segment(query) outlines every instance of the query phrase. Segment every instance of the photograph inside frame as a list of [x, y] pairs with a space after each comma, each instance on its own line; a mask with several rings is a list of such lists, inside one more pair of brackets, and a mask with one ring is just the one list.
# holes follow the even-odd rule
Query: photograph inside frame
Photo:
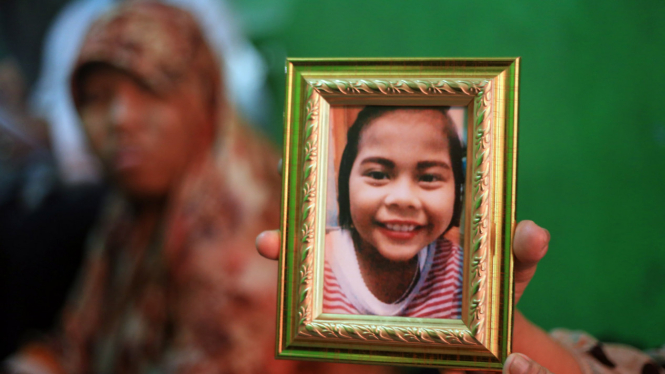
[[466, 156], [466, 107], [434, 106], [346, 106], [331, 106], [328, 154], [324, 284], [322, 313], [452, 319], [461, 319], [463, 286], [463, 217]]

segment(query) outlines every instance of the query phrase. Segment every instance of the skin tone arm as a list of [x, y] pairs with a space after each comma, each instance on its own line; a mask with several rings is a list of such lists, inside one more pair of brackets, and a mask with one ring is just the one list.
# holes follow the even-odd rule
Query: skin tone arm
[[[513, 347], [514, 353], [509, 356], [503, 369], [503, 374], [544, 374], [548, 373], [569, 374], [581, 374], [581, 370], [574, 356], [540, 328], [529, 321], [517, 310], [514, 318]], [[549, 232], [530, 221], [521, 221], [516, 228], [513, 249], [515, 260], [515, 300], [517, 304], [534, 274], [538, 263], [547, 252], [550, 238]], [[262, 232], [256, 239], [256, 246], [259, 253], [268, 259], [277, 260], [279, 253], [280, 235], [278, 230]], [[461, 373], [447, 370], [447, 374]]]

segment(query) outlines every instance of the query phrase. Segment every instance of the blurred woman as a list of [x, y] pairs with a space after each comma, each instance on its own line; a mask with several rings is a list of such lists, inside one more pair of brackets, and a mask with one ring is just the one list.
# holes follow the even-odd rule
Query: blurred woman
[[154, 2], [135, 2], [119, 6], [95, 22], [84, 40], [71, 81], [74, 101], [92, 148], [101, 160], [105, 175], [114, 187], [90, 246], [82, 278], [63, 314], [62, 330], [56, 339], [27, 346], [13, 362], [14, 369], [32, 371], [36, 368], [56, 373], [214, 372], [264, 372], [281, 367], [272, 364], [274, 312], [275, 270], [252, 250], [255, 236], [263, 228], [277, 225], [279, 213], [279, 180], [275, 171], [276, 157], [272, 147], [241, 124], [225, 95], [217, 62], [193, 18], [186, 11]]

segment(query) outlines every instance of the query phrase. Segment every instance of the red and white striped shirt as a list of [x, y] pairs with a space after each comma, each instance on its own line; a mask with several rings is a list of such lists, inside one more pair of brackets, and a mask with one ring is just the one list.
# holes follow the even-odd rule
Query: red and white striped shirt
[[[347, 233], [337, 231], [337, 236], [343, 239], [327, 240], [324, 282], [323, 313], [348, 314], [389, 315], [425, 318], [461, 319], [461, 312], [463, 253], [462, 248], [442, 237], [422, 250], [419, 256], [420, 270], [408, 295], [404, 295], [399, 301], [400, 305], [382, 303], [371, 294], [362, 280], [354, 250], [350, 253], [348, 248], [334, 248], [344, 244], [353, 246]], [[378, 302], [380, 308], [375, 308]]]

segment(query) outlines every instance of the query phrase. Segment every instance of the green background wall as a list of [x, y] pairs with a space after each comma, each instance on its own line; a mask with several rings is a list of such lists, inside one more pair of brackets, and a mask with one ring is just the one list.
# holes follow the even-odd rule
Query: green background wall
[[[565, 327], [585, 330], [605, 340], [621, 341], [645, 348], [665, 344], [665, 118], [665, 1], [520, 1], [512, 2], [425, 0], [416, 1], [344, 0], [327, 1], [283, 0], [231, 0], [247, 30], [269, 62], [271, 85], [275, 95], [275, 124], [281, 123], [284, 94], [284, 57], [477, 57], [522, 56], [517, 219], [531, 219], [550, 230], [552, 237], [550, 251], [518, 307], [529, 317], [544, 328]], [[281, 140], [281, 126], [271, 128], [274, 138]]]

